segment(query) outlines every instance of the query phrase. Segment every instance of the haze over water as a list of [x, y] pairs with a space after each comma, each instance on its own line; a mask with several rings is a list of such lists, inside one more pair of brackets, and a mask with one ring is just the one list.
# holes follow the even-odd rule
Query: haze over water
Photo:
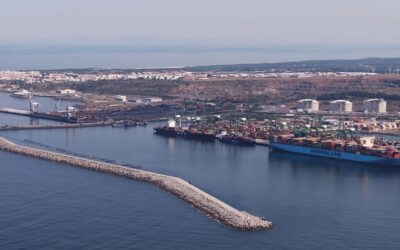
[[[36, 147], [40, 145], [55, 151], [66, 150], [75, 153], [127, 163], [152, 171], [181, 177], [235, 207], [272, 220], [277, 225], [273, 230], [262, 232], [241, 232], [230, 229], [210, 219], [174, 196], [151, 185], [108, 175], [6, 153], [0, 151], [0, 226], [0, 249], [69, 249], [74, 248], [107, 249], [113, 248], [200, 249], [208, 248], [219, 249], [252, 249], [256, 248], [287, 249], [396, 249], [400, 244], [398, 233], [400, 229], [400, 170], [383, 166], [374, 166], [275, 152], [264, 147], [246, 148], [218, 143], [205, 143], [181, 139], [175, 139], [153, 135], [152, 126], [127, 129], [106, 127], [96, 128], [1, 132], [1, 135], [18, 143]], [[8, 116], [8, 123], [16, 116]]]
[[342, 59], [355, 59], [371, 57], [393, 57], [400, 56], [400, 46], [394, 46], [321, 46], [248, 46], [216, 45], [212, 46], [196, 45], [177, 45], [170, 46], [118, 45], [113, 46], [109, 45], [79, 45], [75, 46], [67, 45], [40, 45], [24, 46], [20, 45], [0, 46], [0, 69], [19, 70], [39, 69], [94, 68], [142, 68], [175, 67], [207, 65], [259, 63], [267, 63], [309, 60]]

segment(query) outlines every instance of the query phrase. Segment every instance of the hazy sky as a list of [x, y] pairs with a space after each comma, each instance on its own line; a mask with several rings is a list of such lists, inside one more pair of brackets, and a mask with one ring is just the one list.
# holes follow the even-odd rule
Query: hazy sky
[[400, 32], [398, 28], [400, 23], [400, 0], [395, 0], [0, 0], [0, 45], [9, 44], [75, 44], [79, 43], [96, 44], [180, 44], [259, 45], [263, 46], [278, 45], [308, 45], [312, 44], [331, 45], [376, 45], [380, 46], [400, 44]]
[[400, 0], [0, 0], [0, 69], [36, 69], [92, 67], [109, 68], [130, 68], [169, 67], [195, 65], [254, 63], [292, 61], [315, 59], [344, 59], [374, 57], [400, 57], [400, 33], [398, 28], [400, 23]]

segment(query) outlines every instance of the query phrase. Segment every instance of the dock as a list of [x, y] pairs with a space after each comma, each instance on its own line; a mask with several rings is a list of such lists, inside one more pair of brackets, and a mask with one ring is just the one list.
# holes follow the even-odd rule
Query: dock
[[97, 127], [111, 126], [112, 124], [113, 123], [105, 122], [98, 122], [94, 123], [87, 123], [67, 124], [59, 124], [39, 125], [4, 125], [0, 125], [0, 131], [19, 130], [30, 130], [51, 129], [61, 129], [76, 128]]
[[74, 156], [34, 148], [18, 145], [0, 137], [0, 150], [39, 159], [55, 162], [81, 168], [105, 173], [153, 184], [175, 195], [212, 218], [217, 221], [235, 229], [249, 231], [272, 229], [273, 225], [272, 222], [266, 220], [265, 218], [252, 215], [244, 211], [240, 211], [203, 191], [186, 181], [180, 178], [175, 177], [113, 164], [96, 161]]
[[49, 120], [63, 122], [72, 124], [77, 123], [76, 119], [69, 119], [68, 117], [60, 115], [53, 113], [47, 113], [33, 112], [25, 110], [14, 109], [12, 108], [0, 107], [0, 113], [4, 113], [8, 114], [17, 115], [35, 118]]
[[0, 112], [3, 113], [11, 114], [16, 115], [29, 116], [31, 112], [26, 110], [21, 110], [17, 109], [9, 108], [0, 107]]

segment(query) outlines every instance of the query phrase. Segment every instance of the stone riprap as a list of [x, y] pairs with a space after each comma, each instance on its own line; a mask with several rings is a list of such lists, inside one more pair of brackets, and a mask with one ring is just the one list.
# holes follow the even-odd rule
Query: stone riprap
[[87, 159], [24, 146], [18, 145], [0, 137], [0, 150], [19, 154], [31, 157], [55, 162], [73, 166], [97, 171], [146, 182], [154, 184], [163, 189], [175, 195], [216, 220], [230, 227], [241, 230], [263, 230], [272, 228], [273, 224], [264, 218], [255, 216], [243, 211], [238, 210], [199, 189], [188, 182], [176, 177], [141, 170]]

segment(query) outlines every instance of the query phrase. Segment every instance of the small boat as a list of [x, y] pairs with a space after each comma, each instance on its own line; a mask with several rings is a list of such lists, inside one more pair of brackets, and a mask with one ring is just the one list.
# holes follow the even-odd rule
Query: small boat
[[31, 92], [28, 91], [24, 89], [23, 90], [16, 92], [10, 95], [13, 97], [20, 98], [28, 99], [31, 93]]

